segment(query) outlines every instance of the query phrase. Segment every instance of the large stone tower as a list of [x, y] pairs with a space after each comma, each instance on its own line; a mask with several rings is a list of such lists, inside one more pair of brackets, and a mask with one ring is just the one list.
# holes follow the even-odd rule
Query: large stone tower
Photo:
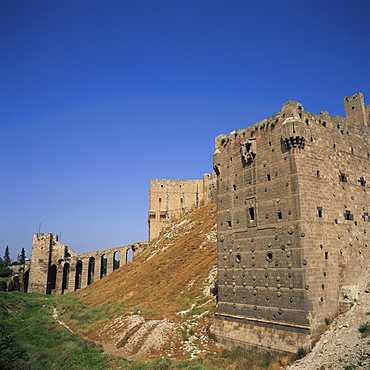
[[212, 333], [219, 341], [231, 347], [236, 346], [267, 351], [296, 353], [299, 347], [309, 349], [313, 340], [325, 326], [326, 321], [347, 307], [359, 281], [370, 265], [370, 128], [363, 112], [369, 112], [369, 107], [364, 108], [362, 93], [344, 99], [348, 119], [337, 116], [332, 117], [324, 110], [318, 116], [305, 111], [300, 103], [289, 101], [282, 108], [280, 112], [246, 129], [238, 130], [217, 137], [214, 167], [217, 174], [218, 201], [218, 254], [219, 298]]
[[167, 227], [173, 222], [187, 212], [204, 204], [203, 180], [179, 180], [153, 179], [150, 181], [149, 196], [149, 210], [148, 215], [149, 237], [149, 242], [159, 236], [160, 232]]
[[[43, 234], [42, 232], [38, 234], [34, 234], [33, 238], [32, 255], [31, 259], [32, 261], [29, 280], [28, 292], [32, 292], [46, 294], [52, 294], [50, 293], [60, 294], [59, 290], [61, 290], [61, 284], [58, 284], [57, 279], [60, 278], [57, 273], [57, 266], [61, 263], [57, 261], [65, 259], [68, 248], [63, 244], [58, 241], [58, 235], [54, 235], [50, 233]], [[59, 292], [53, 292], [56, 288]]]

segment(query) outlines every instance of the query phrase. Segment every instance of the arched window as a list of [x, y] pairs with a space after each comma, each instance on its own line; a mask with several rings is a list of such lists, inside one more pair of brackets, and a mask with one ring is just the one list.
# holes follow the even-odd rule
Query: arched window
[[51, 294], [53, 289], [55, 289], [56, 281], [56, 277], [57, 269], [56, 265], [52, 265], [49, 269], [48, 280], [47, 285], [47, 289], [46, 294]]
[[107, 272], [107, 257], [104, 253], [101, 257], [101, 265], [100, 278], [102, 278], [106, 276]]
[[89, 285], [93, 283], [94, 281], [95, 262], [95, 258], [94, 257], [90, 257], [89, 259], [88, 270], [88, 280], [87, 284]]
[[114, 252], [113, 259], [113, 271], [119, 268], [120, 266], [120, 252]]
[[74, 289], [75, 291], [81, 288], [82, 269], [82, 261], [80, 260], [78, 260], [76, 266], [75, 284], [75, 288]]
[[133, 259], [133, 249], [131, 248], [127, 250], [126, 253], [126, 263], [128, 263], [132, 261]]
[[70, 263], [66, 263], [63, 268], [63, 272], [62, 289], [62, 294], [64, 294], [64, 291], [68, 289], [69, 283]]

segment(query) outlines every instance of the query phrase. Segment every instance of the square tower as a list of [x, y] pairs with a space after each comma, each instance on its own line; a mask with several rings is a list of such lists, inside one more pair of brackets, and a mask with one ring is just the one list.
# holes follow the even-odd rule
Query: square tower
[[343, 291], [355, 292], [358, 282], [369, 268], [370, 254], [369, 184], [370, 180], [370, 127], [360, 124], [348, 123], [345, 118], [330, 115], [325, 111], [315, 115], [305, 111], [300, 103], [289, 101], [282, 108], [280, 112], [248, 128], [217, 136], [214, 166], [217, 175], [218, 279], [218, 304], [211, 332], [217, 340], [228, 346], [278, 353], [296, 353], [299, 347], [310, 349], [312, 342], [326, 325], [325, 321], [345, 309], [349, 303], [342, 295]]

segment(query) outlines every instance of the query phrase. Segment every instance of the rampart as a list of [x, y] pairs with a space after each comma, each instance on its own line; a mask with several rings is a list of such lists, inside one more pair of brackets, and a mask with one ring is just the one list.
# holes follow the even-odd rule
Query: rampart
[[202, 180], [181, 180], [153, 179], [150, 181], [149, 196], [148, 229], [149, 227], [149, 241], [151, 241], [159, 236], [159, 234], [173, 222], [186, 213], [202, 205], [216, 202], [216, 177], [214, 173], [203, 175]]
[[81, 254], [77, 254], [65, 245], [58, 241], [58, 236], [48, 233], [41, 233], [33, 235], [32, 257], [29, 272], [25, 272], [26, 276], [29, 274], [26, 284], [28, 287], [27, 291], [32, 292], [46, 294], [62, 294], [83, 288], [111, 273], [120, 266], [128, 262], [128, 253], [133, 258], [145, 249], [147, 242], [140, 242], [114, 248], [110, 249], [105, 249]]
[[[204, 204], [217, 202], [217, 226], [218, 302], [211, 332], [216, 339], [227, 346], [278, 353], [296, 353], [298, 348], [310, 349], [313, 342], [331, 318], [347, 309], [356, 297], [357, 284], [370, 266], [370, 106], [365, 107], [363, 95], [359, 93], [344, 99], [346, 117], [332, 116], [326, 110], [317, 115], [307, 112], [300, 103], [292, 101], [285, 103], [279, 112], [249, 127], [218, 136], [215, 141], [214, 172], [204, 175], [202, 180], [151, 180], [149, 192], [149, 240], [155, 239], [163, 229], [185, 213]], [[115, 258], [117, 253], [125, 256], [132, 249], [134, 256], [146, 247], [147, 242], [78, 255], [58, 241], [58, 237], [51, 234], [35, 234], [34, 239], [28, 291], [53, 294], [60, 294], [82, 288], [112, 272], [118, 265]]]
[[226, 346], [283, 353], [296, 353], [299, 347], [310, 349], [311, 343], [334, 315], [347, 309], [354, 296], [359, 279], [370, 266], [370, 212], [370, 130], [369, 107], [365, 108], [362, 93], [344, 99], [347, 118], [331, 116], [325, 111], [317, 115], [305, 111], [299, 102], [290, 101], [283, 105], [281, 111], [247, 128], [216, 137], [214, 167], [217, 174], [218, 238], [218, 304], [211, 333]]

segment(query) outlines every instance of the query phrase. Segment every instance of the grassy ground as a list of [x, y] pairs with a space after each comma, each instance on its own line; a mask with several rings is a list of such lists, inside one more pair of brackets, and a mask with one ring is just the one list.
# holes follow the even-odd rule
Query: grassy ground
[[[201, 358], [178, 361], [167, 359], [128, 361], [119, 357], [109, 356], [101, 353], [101, 348], [92, 342], [86, 340], [81, 336], [73, 333], [56, 322], [52, 317], [54, 308], [63, 302], [70, 305], [76, 313], [77, 317], [82, 321], [86, 307], [72, 296], [57, 297], [35, 294], [28, 294], [17, 292], [0, 292], [0, 368], [5, 370], [12, 369], [72, 369], [126, 369], [130, 370], [149, 369], [195, 369], [200, 370], [241, 369], [258, 369], [275, 370], [291, 361], [287, 358], [273, 358], [254, 354], [238, 350], [226, 351], [216, 354], [209, 354]], [[88, 320], [93, 320], [88, 314]]]
[[53, 310], [52, 301], [47, 296], [14, 292], [0, 292], [0, 369], [102, 369], [107, 368], [108, 360], [99, 352], [100, 348], [92, 342], [86, 341], [80, 336], [72, 333], [57, 323], [52, 317]]
[[[237, 350], [224, 352], [211, 340], [202, 340], [212, 322], [216, 305], [215, 298], [207, 293], [217, 278], [214, 267], [216, 263], [216, 209], [214, 205], [206, 205], [183, 217], [156, 240], [144, 253], [99, 281], [79, 291], [60, 296], [29, 294], [14, 292], [0, 292], [0, 369], [139, 369], [197, 369], [201, 370], [244, 369], [261, 369], [274, 370], [289, 362], [288, 358], [271, 358]], [[117, 318], [139, 313], [146, 321], [166, 319], [176, 324], [181, 332], [179, 340], [172, 336], [168, 347], [149, 351], [145, 356], [157, 359], [128, 361], [120, 357], [109, 356], [102, 353], [102, 348], [85, 338], [115, 345], [118, 340], [107, 327]], [[191, 351], [183, 349], [191, 342], [205, 356], [190, 360]], [[64, 321], [74, 333], [60, 325], [53, 317], [54, 307], [58, 313], [58, 319]], [[126, 334], [119, 346], [128, 347]], [[179, 360], [168, 359], [168, 353]], [[128, 334], [138, 331], [139, 327], [135, 327]], [[138, 350], [145, 346], [138, 342]], [[149, 338], [150, 329], [144, 338]], [[112, 354], [118, 355], [115, 349]]]

